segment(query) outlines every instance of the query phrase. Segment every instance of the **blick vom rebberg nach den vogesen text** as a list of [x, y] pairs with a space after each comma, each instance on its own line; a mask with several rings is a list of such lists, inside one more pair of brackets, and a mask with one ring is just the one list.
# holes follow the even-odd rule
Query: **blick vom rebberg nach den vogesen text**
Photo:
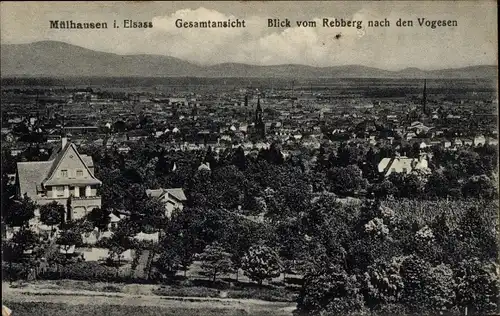
[[[446, 27], [454, 27], [458, 26], [458, 20], [432, 20], [422, 17], [415, 20], [399, 18], [392, 21], [386, 18], [366, 21], [340, 18], [326, 18], [310, 20], [300, 20], [292, 21], [287, 18], [268, 18], [265, 25], [270, 28], [288, 28], [295, 27], [313, 28], [317, 27], [330, 28], [354, 28], [358, 29], [375, 27], [422, 27], [434, 29]], [[85, 21], [63, 20], [49, 20], [49, 29], [74, 30], [87, 30], [106, 29], [110, 28], [115, 29], [121, 28], [126, 29], [148, 29], [154, 27], [153, 21], [138, 21], [130, 19], [125, 19], [120, 22], [114, 19], [111, 23], [104, 21]], [[179, 29], [189, 29], [193, 28], [202, 29], [233, 28], [245, 28], [248, 26], [245, 19], [209, 20], [185, 20], [178, 18], [174, 23], [175, 27]]]

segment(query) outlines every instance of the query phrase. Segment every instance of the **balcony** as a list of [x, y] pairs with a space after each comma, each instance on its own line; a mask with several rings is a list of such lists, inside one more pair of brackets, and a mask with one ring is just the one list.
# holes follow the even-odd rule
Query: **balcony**
[[101, 196], [99, 195], [95, 196], [78, 196], [80, 197], [71, 196], [71, 199], [74, 200], [86, 200], [97, 199], [101, 199]]

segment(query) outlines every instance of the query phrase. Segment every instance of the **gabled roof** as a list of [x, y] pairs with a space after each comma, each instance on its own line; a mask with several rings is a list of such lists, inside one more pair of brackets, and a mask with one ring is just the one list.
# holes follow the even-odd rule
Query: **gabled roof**
[[401, 168], [408, 168], [409, 171], [413, 170], [413, 169], [418, 161], [419, 160], [415, 158], [401, 157], [395, 157], [393, 158], [383, 158], [380, 162], [378, 166], [378, 168], [379, 172], [383, 172], [385, 175], [392, 168], [400, 169]]
[[198, 170], [206, 170], [210, 171], [211, 169], [208, 163], [202, 163], [198, 168]]
[[186, 201], [187, 199], [185, 194], [182, 188], [172, 188], [170, 189], [160, 189], [146, 190], [146, 193], [148, 196], [161, 198], [167, 194], [175, 199], [179, 201]]
[[63, 149], [61, 146], [56, 147], [58, 148], [52, 152], [50, 158], [49, 156], [49, 161], [53, 161], [51, 168], [48, 173], [47, 178], [50, 178], [51, 176], [54, 172], [56, 168], [59, 164], [63, 157], [65, 152], [69, 149], [71, 143], [67, 141], [67, 143]]
[[170, 189], [166, 189], [165, 191], [169, 194], [175, 198], [180, 201], [186, 201], [187, 199], [184, 192], [182, 188], [174, 188]]
[[394, 159], [395, 158], [384, 158], [379, 162], [378, 167], [378, 171], [386, 173], [391, 164]]
[[163, 189], [152, 189], [154, 190], [147, 189], [146, 192], [147, 195], [151, 197], [161, 197], [163, 194]]
[[119, 222], [122, 218], [112, 213], [108, 216], [110, 217], [110, 222], [113, 223]]
[[[55, 172], [59, 166], [63, 158], [68, 150], [73, 149], [77, 156], [80, 160], [88, 172], [92, 179], [84, 181], [83, 182], [88, 183], [92, 182], [94, 184], [101, 184], [101, 181], [96, 178], [93, 173], [89, 168], [93, 166], [93, 162], [91, 164], [92, 166], [87, 165], [87, 161], [88, 162], [92, 161], [91, 157], [84, 155], [83, 157], [79, 153], [76, 147], [72, 142], [68, 142], [65, 147], [57, 152], [54, 159], [50, 170], [45, 181], [44, 180], [44, 185], [52, 185], [54, 181], [53, 177]], [[71, 181], [72, 183], [76, 180], [72, 179]]]
[[51, 184], [50, 180], [68, 149], [73, 148], [75, 152], [80, 159], [91, 176], [92, 179], [68, 179], [68, 184], [78, 184], [76, 183], [87, 184], [92, 183], [99, 184], [101, 183], [93, 174], [89, 168], [93, 168], [93, 162], [91, 156], [81, 155], [79, 154], [74, 144], [68, 142], [66, 146], [62, 149], [60, 145], [53, 151], [48, 161], [43, 161], [21, 162], [17, 163], [17, 169], [20, 192], [23, 196], [25, 193], [32, 198], [37, 198], [37, 191], [42, 189], [42, 183], [47, 184]]

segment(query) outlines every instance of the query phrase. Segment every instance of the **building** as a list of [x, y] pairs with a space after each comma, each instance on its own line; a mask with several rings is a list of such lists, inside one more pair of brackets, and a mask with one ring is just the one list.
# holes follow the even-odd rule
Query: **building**
[[[48, 161], [43, 161], [21, 162], [17, 163], [17, 184], [18, 194], [22, 196], [26, 195], [39, 205], [47, 204], [55, 201], [62, 205], [66, 208], [66, 220], [74, 220], [82, 218], [90, 211], [95, 208], [101, 207], [101, 198], [98, 193], [98, 189], [102, 182], [95, 177], [92, 157], [80, 154], [74, 144], [67, 141], [67, 138], [62, 137], [60, 146], [54, 149]], [[35, 220], [38, 220], [39, 212], [35, 212]]]
[[183, 204], [187, 199], [184, 192], [182, 188], [172, 188], [170, 189], [164, 189], [146, 190], [146, 194], [151, 197], [156, 197], [161, 199], [165, 204], [166, 211], [165, 215], [169, 218], [174, 210], [177, 209], [182, 210], [184, 205]]
[[402, 156], [400, 157], [387, 158], [383, 158], [378, 165], [378, 171], [385, 177], [389, 176], [390, 174], [395, 173], [409, 174], [414, 172], [418, 170], [424, 172], [429, 172], [428, 162], [425, 154], [421, 154], [419, 158], [410, 158]]
[[474, 145], [477, 146], [484, 146], [486, 143], [486, 139], [483, 135], [479, 135], [474, 138]]
[[257, 105], [255, 113], [255, 122], [254, 120], [255, 126], [255, 136], [259, 139], [265, 139], [266, 133], [266, 129], [265, 124], [263, 120], [263, 111], [260, 102], [260, 96], [257, 101]]

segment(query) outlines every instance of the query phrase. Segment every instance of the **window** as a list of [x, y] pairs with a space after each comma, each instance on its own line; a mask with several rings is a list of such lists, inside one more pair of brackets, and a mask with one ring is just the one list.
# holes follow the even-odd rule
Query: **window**
[[76, 176], [79, 177], [83, 177], [83, 170], [76, 170]]
[[61, 170], [61, 177], [68, 177], [68, 171], [66, 170]]
[[407, 168], [403, 168], [402, 170], [404, 174], [405, 173], [406, 175], [407, 171]]
[[57, 198], [58, 197], [63, 197], [64, 195], [64, 187], [60, 186], [57, 186], [53, 187], [53, 190], [55, 190]]

